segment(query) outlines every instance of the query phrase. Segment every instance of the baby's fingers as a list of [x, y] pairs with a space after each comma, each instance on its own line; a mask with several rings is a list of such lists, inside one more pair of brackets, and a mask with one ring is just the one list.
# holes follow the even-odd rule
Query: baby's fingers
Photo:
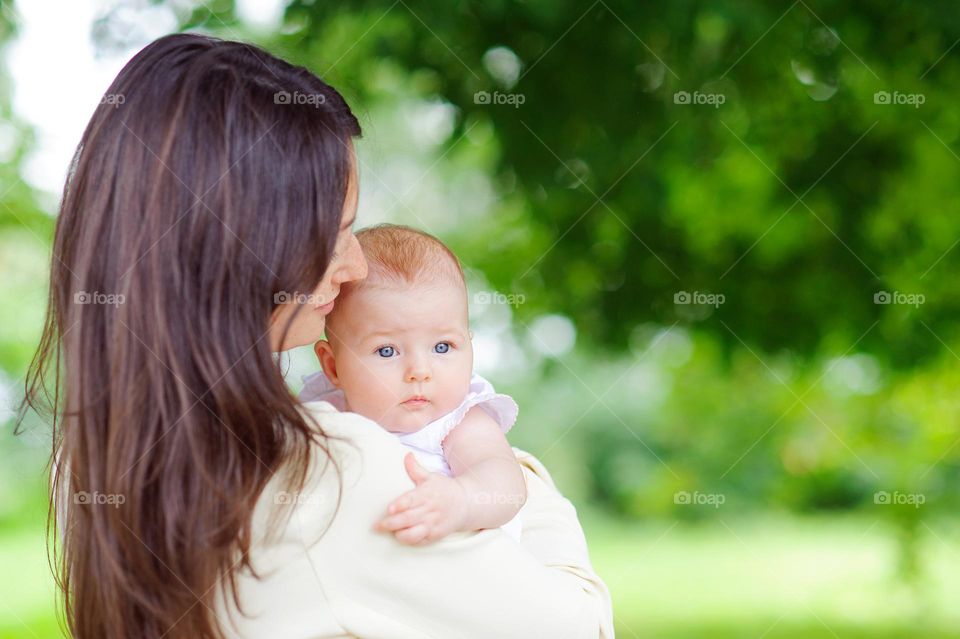
[[429, 540], [429, 536], [430, 528], [425, 524], [418, 524], [411, 527], [400, 530], [394, 533], [395, 537], [399, 542], [410, 545], [417, 545]]
[[408, 509], [410, 509], [420, 505], [421, 501], [417, 498], [415, 490], [402, 495], [391, 503], [388, 507], [388, 513], [392, 515]]
[[426, 513], [422, 508], [417, 508], [401, 512], [384, 518], [378, 522], [377, 526], [380, 530], [387, 531], [394, 531], [412, 527], [422, 522]]

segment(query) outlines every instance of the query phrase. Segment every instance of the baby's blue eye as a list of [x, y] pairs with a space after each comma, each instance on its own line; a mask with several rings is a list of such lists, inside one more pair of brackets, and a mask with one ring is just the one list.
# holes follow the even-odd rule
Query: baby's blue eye
[[445, 354], [450, 350], [450, 344], [446, 342], [442, 342], [435, 345], [434, 349], [436, 353]]
[[396, 354], [394, 347], [390, 346], [385, 346], [377, 349], [377, 353], [384, 358], [389, 358]]

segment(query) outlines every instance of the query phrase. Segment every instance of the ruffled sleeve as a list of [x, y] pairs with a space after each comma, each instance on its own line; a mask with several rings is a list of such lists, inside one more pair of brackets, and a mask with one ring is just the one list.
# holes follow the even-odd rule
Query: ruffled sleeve
[[456, 424], [460, 423], [470, 409], [475, 406], [479, 406], [493, 418], [499, 425], [504, 434], [510, 431], [516, 421], [519, 409], [517, 403], [508, 395], [497, 393], [492, 385], [485, 378], [475, 373], [471, 380], [469, 391], [465, 400], [453, 413]]
[[519, 408], [515, 401], [508, 395], [497, 393], [489, 382], [478, 374], [473, 374], [467, 395], [464, 400], [457, 408], [418, 431], [398, 436], [403, 443], [431, 453], [438, 453], [442, 451], [442, 442], [453, 429], [462, 422], [468, 411], [475, 406], [479, 406], [497, 422], [504, 434], [510, 431], [517, 419]]

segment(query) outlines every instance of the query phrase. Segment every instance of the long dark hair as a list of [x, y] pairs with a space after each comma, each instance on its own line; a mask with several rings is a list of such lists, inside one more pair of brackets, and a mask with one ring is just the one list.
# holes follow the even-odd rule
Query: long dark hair
[[292, 482], [303, 482], [315, 443], [329, 455], [323, 431], [299, 411], [272, 355], [268, 329], [279, 291], [314, 291], [331, 261], [353, 165], [351, 139], [360, 134], [359, 124], [340, 94], [304, 68], [293, 66], [252, 45], [188, 33], [161, 37], [135, 55], [111, 85], [85, 131], [69, 170], [55, 232], [47, 317], [41, 342], [29, 369], [18, 426], [30, 408], [53, 415], [54, 454], [49, 531], [61, 529], [64, 543], [54, 554], [69, 629], [74, 637], [202, 638], [222, 636], [212, 605], [220, 587], [236, 601], [238, 570], [250, 569], [251, 512], [265, 485], [282, 465], [296, 468]]

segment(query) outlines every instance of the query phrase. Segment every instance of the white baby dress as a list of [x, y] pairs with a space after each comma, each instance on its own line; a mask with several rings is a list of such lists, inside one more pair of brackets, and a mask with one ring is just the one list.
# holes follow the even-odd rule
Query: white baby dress
[[[421, 465], [430, 472], [436, 472], [451, 477], [452, 472], [446, 460], [442, 447], [442, 442], [449, 432], [460, 423], [472, 406], [479, 406], [497, 422], [505, 435], [512, 428], [518, 415], [518, 405], [509, 395], [497, 393], [489, 382], [478, 374], [473, 374], [467, 394], [459, 406], [452, 411], [429, 423], [419, 430], [411, 433], [395, 434], [403, 445], [412, 451]], [[346, 399], [343, 391], [335, 387], [322, 370], [302, 378], [304, 386], [299, 396], [300, 402], [327, 401], [341, 412], [346, 411]], [[521, 529], [519, 514], [500, 528], [519, 543]]]

